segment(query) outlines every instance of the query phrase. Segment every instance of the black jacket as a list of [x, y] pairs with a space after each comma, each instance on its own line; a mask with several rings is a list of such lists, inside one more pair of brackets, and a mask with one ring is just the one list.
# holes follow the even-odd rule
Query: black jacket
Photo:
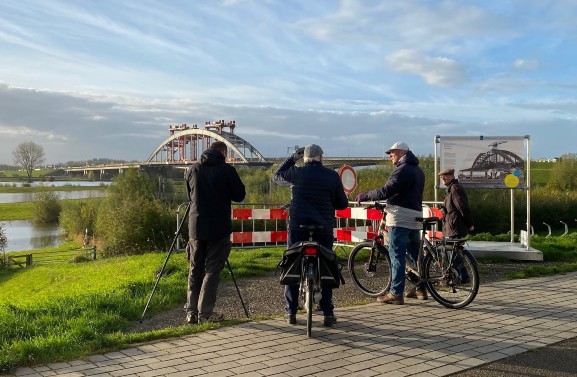
[[323, 225], [323, 235], [332, 235], [335, 222], [335, 209], [343, 209], [348, 207], [348, 199], [346, 195], [340, 178], [337, 172], [325, 167], [318, 161], [311, 161], [301, 167], [297, 167], [293, 158], [289, 156], [280, 166], [273, 176], [274, 181], [283, 181], [291, 183], [291, 199], [289, 221], [289, 228], [291, 232], [300, 232], [300, 225]]
[[463, 186], [459, 183], [457, 179], [453, 179], [448, 185], [443, 204], [444, 208], [443, 227], [443, 237], [452, 237], [463, 238], [468, 234], [468, 230], [473, 226], [473, 220], [469, 205], [467, 196]]
[[382, 188], [369, 191], [366, 194], [369, 200], [386, 200], [387, 204], [395, 205], [417, 211], [422, 211], [422, 200], [424, 188], [425, 177], [423, 172], [419, 166], [419, 159], [410, 151], [397, 162], [397, 165]]
[[226, 163], [223, 154], [215, 149], [208, 149], [201, 155], [201, 162], [193, 164], [186, 173], [187, 188], [191, 205], [189, 215], [189, 238], [197, 240], [217, 240], [230, 235], [232, 231], [231, 208], [231, 201], [240, 202], [245, 199], [245, 187], [234, 167]]

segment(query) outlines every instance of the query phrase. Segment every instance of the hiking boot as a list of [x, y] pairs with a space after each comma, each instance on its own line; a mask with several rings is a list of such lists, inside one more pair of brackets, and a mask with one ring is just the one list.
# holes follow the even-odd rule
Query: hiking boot
[[333, 315], [329, 315], [331, 316], [324, 316], [324, 318], [323, 325], [326, 327], [331, 327], [337, 323], [337, 320], [335, 316]]
[[286, 322], [292, 325], [296, 325], [297, 323], [296, 314], [285, 314], [284, 319], [285, 317]]
[[198, 324], [209, 323], [215, 323], [222, 322], [224, 319], [224, 314], [214, 312], [208, 316], [203, 315], [199, 315], [198, 318]]
[[426, 289], [422, 288], [422, 289], [413, 288], [406, 292], [405, 297], [408, 298], [423, 300], [427, 300], [428, 299], [428, 295]]
[[187, 313], [186, 316], [185, 322], [188, 324], [197, 324], [198, 322], [198, 317], [197, 313]]
[[393, 304], [400, 305], [404, 304], [404, 300], [402, 296], [396, 296], [389, 291], [385, 295], [379, 296], [377, 297], [376, 301], [380, 303], [387, 304]]

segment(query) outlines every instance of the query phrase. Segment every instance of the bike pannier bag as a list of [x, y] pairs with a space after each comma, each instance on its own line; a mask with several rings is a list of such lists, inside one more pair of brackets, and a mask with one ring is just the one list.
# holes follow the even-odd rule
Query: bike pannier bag
[[338, 288], [340, 286], [341, 282], [344, 283], [344, 280], [341, 274], [340, 267], [336, 253], [332, 250], [321, 245], [321, 251], [319, 261], [320, 259], [321, 286], [326, 287]]
[[280, 270], [280, 284], [284, 285], [295, 284], [299, 284], [301, 275], [303, 258], [304, 256], [301, 245], [301, 243], [297, 243], [290, 248], [284, 251], [282, 259], [277, 266]]

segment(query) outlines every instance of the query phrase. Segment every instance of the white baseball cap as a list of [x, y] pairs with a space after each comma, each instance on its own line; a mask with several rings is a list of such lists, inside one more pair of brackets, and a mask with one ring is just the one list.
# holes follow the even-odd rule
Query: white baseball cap
[[409, 150], [409, 146], [404, 142], [396, 142], [384, 153], [388, 154], [391, 153], [392, 150], [403, 150], [407, 151]]

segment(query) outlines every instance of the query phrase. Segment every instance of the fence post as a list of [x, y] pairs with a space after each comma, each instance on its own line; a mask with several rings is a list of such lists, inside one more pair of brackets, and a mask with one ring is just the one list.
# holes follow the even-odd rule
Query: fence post
[[548, 227], [548, 236], [547, 234], [546, 238], [551, 236], [551, 226], [548, 224], [544, 222], [542, 223]]
[[564, 223], [565, 231], [562, 235], [563, 236], [565, 236], [568, 232], [568, 226], [565, 222], [561, 221], [560, 221], [563, 225]]

